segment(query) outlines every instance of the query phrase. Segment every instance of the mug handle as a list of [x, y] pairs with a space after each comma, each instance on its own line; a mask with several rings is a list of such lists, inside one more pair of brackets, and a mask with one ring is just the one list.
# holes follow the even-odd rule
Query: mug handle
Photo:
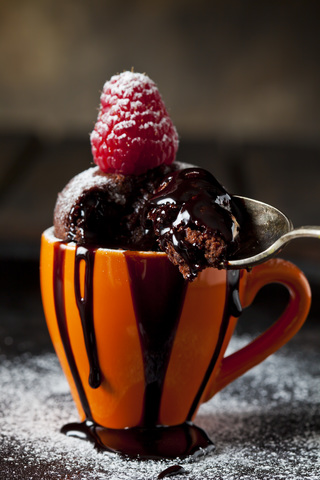
[[240, 295], [242, 307], [245, 308], [251, 305], [258, 291], [264, 286], [271, 283], [279, 283], [284, 285], [289, 293], [289, 301], [282, 315], [268, 329], [249, 344], [232, 354], [222, 359], [220, 369], [217, 375], [213, 380], [212, 388], [208, 388], [203, 402], [208, 400], [221, 389], [275, 352], [292, 338], [302, 326], [308, 315], [311, 303], [311, 291], [308, 281], [300, 269], [290, 262], [280, 259], [272, 259], [267, 262], [254, 267], [250, 272], [244, 271], [244, 287]]

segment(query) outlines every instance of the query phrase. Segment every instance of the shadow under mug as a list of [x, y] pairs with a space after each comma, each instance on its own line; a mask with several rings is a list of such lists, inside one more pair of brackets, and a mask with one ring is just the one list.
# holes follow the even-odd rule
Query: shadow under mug
[[[310, 287], [304, 275], [295, 265], [281, 259], [274, 259], [255, 267], [250, 271], [205, 269], [193, 283], [186, 282], [164, 253], [127, 251], [88, 247], [62, 242], [54, 237], [52, 228], [45, 231], [42, 236], [40, 265], [43, 306], [50, 335], [56, 352], [68, 382], [82, 422], [66, 425], [63, 430], [67, 434], [87, 438], [100, 448], [129, 455], [150, 458], [184, 456], [212, 448], [212, 443], [205, 433], [192, 423], [199, 406], [232, 381], [276, 351], [293, 337], [303, 324], [308, 314], [311, 300]], [[228, 356], [224, 355], [242, 308], [249, 307], [260, 288], [271, 283], [281, 283], [287, 288], [289, 295], [288, 303], [283, 313], [271, 327], [245, 347]]]

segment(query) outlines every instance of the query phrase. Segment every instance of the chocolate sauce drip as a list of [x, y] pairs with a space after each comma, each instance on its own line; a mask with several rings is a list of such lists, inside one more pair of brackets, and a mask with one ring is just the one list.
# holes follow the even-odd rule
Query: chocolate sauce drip
[[226, 273], [227, 277], [226, 288], [226, 297], [223, 317], [219, 333], [218, 340], [205, 375], [195, 398], [189, 411], [187, 419], [191, 420], [198, 406], [204, 391], [218, 359], [229, 324], [230, 316], [239, 317], [242, 312], [242, 308], [239, 297], [239, 283], [240, 275], [239, 270], [227, 270]]
[[[186, 422], [180, 425], [172, 426], [159, 426], [147, 428], [135, 427], [123, 429], [110, 429], [102, 427], [90, 421], [86, 421], [81, 423], [73, 423], [66, 425], [62, 428], [62, 432], [68, 436], [91, 441], [99, 451], [106, 451], [123, 455], [130, 458], [138, 458], [142, 460], [149, 459], [159, 460], [160, 459], [171, 459], [189, 457], [197, 458], [214, 450], [214, 445], [203, 430], [190, 422]], [[172, 476], [174, 469], [176, 474], [184, 473], [175, 466], [170, 468]], [[159, 478], [163, 478], [170, 475], [170, 470], [165, 474], [167, 468]]]
[[227, 281], [226, 288], [227, 286], [226, 299], [226, 303], [225, 307], [224, 316], [232, 316], [237, 318], [241, 315], [242, 311], [242, 307], [239, 296], [239, 292], [240, 270], [227, 270]]
[[157, 479], [163, 479], [163, 478], [172, 476], [180, 474], [185, 474], [187, 473], [185, 469], [182, 466], [178, 465], [173, 465], [164, 470], [158, 475]]
[[[75, 260], [75, 264], [74, 285], [76, 300], [81, 320], [87, 355], [90, 367], [89, 380], [89, 385], [93, 388], [98, 388], [101, 383], [101, 372], [98, 358], [94, 326], [93, 309], [93, 275], [94, 267], [95, 249], [77, 245], [76, 247]], [[85, 269], [84, 292], [83, 298], [81, 295], [80, 282], [80, 264], [82, 260], [85, 262]]]
[[91, 419], [92, 415], [82, 383], [76, 363], [73, 353], [70, 340], [65, 312], [64, 285], [64, 271], [65, 251], [65, 247], [63, 243], [57, 242], [54, 246], [53, 288], [54, 294], [54, 299], [57, 321], [61, 339], [71, 373], [77, 389], [82, 407], [87, 419]]
[[144, 367], [145, 383], [145, 389], [143, 417], [140, 423], [144, 426], [153, 426], [159, 423], [159, 411], [164, 381], [177, 328], [187, 288], [187, 283], [176, 268], [169, 260], [165, 261], [161, 258], [149, 258], [147, 261], [127, 253], [126, 258], [129, 274], [132, 297], [140, 339]]

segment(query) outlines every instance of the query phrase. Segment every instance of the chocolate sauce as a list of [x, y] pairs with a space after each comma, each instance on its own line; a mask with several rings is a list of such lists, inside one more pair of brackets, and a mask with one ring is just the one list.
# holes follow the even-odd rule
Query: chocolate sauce
[[235, 240], [237, 228], [236, 217], [239, 213], [231, 197], [224, 188], [211, 173], [203, 169], [194, 167], [172, 172], [165, 178], [160, 186], [146, 204], [145, 208], [146, 226], [150, 228], [151, 223], [160, 246], [162, 250], [169, 254], [171, 260], [178, 263], [183, 274], [188, 280], [194, 279], [201, 270], [209, 266], [221, 267], [236, 246]]
[[[76, 247], [75, 260], [75, 269], [74, 280], [75, 296], [81, 320], [87, 355], [89, 362], [90, 369], [89, 380], [89, 385], [93, 388], [98, 388], [101, 383], [101, 374], [98, 357], [94, 327], [93, 308], [93, 275], [94, 267], [95, 249], [77, 245]], [[80, 266], [81, 261], [85, 261], [84, 297], [81, 296], [80, 281]]]
[[187, 283], [183, 278], [176, 267], [167, 259], [154, 257], [147, 260], [138, 257], [127, 252], [126, 258], [129, 274], [133, 303], [140, 340], [144, 366], [145, 382], [145, 390], [143, 416], [141, 426], [153, 426], [159, 423], [159, 413], [161, 398], [165, 376], [177, 327], [182, 309], [187, 288]]
[[[217, 344], [214, 349], [211, 361], [192, 404], [186, 422], [177, 426], [158, 426], [161, 399], [165, 377], [188, 284], [168, 259], [149, 258], [148, 262], [128, 252], [125, 254], [129, 273], [132, 298], [140, 340], [144, 368], [145, 388], [143, 413], [139, 427], [118, 430], [101, 427], [94, 422], [72, 350], [65, 313], [64, 284], [64, 269], [65, 245], [61, 242], [57, 242], [54, 247], [54, 263], [53, 280], [56, 315], [61, 338], [69, 365], [86, 418], [85, 422], [65, 425], [62, 429], [63, 433], [92, 441], [97, 448], [129, 456], [143, 458], [168, 458], [183, 457], [191, 455], [196, 456], [202, 453], [213, 450], [214, 446], [204, 431], [189, 422], [197, 408], [206, 385], [218, 358], [229, 322], [230, 316], [240, 316], [241, 310], [238, 294], [239, 271], [228, 271], [225, 310]], [[93, 279], [95, 248], [79, 247], [76, 248], [74, 286], [76, 298], [81, 320], [90, 369], [89, 381], [92, 388], [99, 388], [101, 376], [94, 332], [93, 299]], [[79, 274], [81, 261], [85, 261], [85, 285], [83, 298], [80, 291]]]
[[231, 211], [231, 197], [224, 188], [211, 173], [201, 168], [186, 168], [188, 169], [178, 170], [168, 175], [159, 188], [157, 192], [149, 201], [149, 206], [156, 208], [168, 204], [173, 205], [177, 207], [177, 215], [174, 221], [170, 218], [164, 224], [160, 235], [164, 233], [168, 228], [172, 228], [173, 241], [179, 243], [175, 238], [175, 227], [181, 223], [186, 227], [195, 225], [199, 227], [204, 226], [213, 232], [219, 232], [227, 243], [233, 241], [233, 222], [230, 215]]
[[137, 427], [122, 429], [111, 429], [100, 426], [90, 421], [85, 421], [81, 423], [72, 423], [64, 426], [61, 430], [64, 434], [80, 439], [84, 439], [92, 442], [99, 451], [105, 451], [120, 454], [130, 458], [138, 458], [142, 460], [149, 459], [159, 460], [164, 458], [169, 459], [188, 457], [196, 458], [213, 451], [215, 447], [205, 432], [200, 428], [189, 422], [174, 426], [154, 426], [149, 428]]
[[182, 466], [178, 465], [172, 465], [164, 470], [158, 475], [157, 479], [163, 479], [163, 478], [172, 476], [180, 474], [185, 474], [187, 473], [185, 469]]
[[81, 404], [87, 419], [92, 419], [92, 415], [82, 383], [80, 376], [73, 353], [69, 335], [65, 310], [64, 287], [64, 274], [65, 252], [65, 245], [61, 242], [57, 242], [54, 246], [53, 286], [56, 317], [61, 339], [68, 363], [70, 369], [78, 392]]

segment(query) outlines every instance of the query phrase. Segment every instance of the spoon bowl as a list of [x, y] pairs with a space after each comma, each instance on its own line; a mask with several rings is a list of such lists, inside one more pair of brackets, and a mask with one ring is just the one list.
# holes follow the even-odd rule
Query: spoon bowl
[[306, 226], [298, 228], [294, 228], [290, 219], [282, 212], [276, 208], [270, 205], [253, 199], [235, 195], [233, 196], [236, 206], [241, 214], [241, 227], [238, 240], [239, 244], [237, 249], [229, 258], [226, 266], [231, 269], [248, 268], [265, 261], [279, 253], [286, 244], [294, 239], [304, 237], [311, 237], [320, 239], [320, 226]]

